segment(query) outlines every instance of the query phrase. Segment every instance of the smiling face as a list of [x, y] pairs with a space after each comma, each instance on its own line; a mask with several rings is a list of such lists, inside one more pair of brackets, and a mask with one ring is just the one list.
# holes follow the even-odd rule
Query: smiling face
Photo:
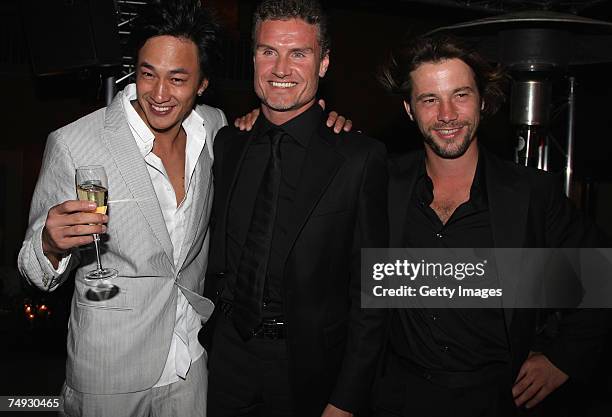
[[255, 91], [262, 103], [262, 111], [269, 120], [276, 124], [281, 124], [297, 116], [306, 110], [314, 103], [320, 77], [325, 75], [329, 62], [329, 57], [326, 52], [322, 58], [321, 50], [318, 40], [318, 30], [315, 25], [311, 25], [300, 19], [290, 19], [288, 20], [264, 20], [259, 26], [256, 33], [254, 60], [254, 79]]
[[133, 105], [140, 116], [154, 133], [164, 133], [180, 128], [182, 121], [186, 118], [193, 108], [196, 96], [204, 91], [209, 80], [201, 79], [197, 48], [194, 42], [187, 39], [170, 36], [157, 36], [147, 40], [143, 47], [139, 50], [136, 77], [137, 100]]
[[474, 146], [476, 142], [476, 133], [479, 123], [482, 104], [473, 73], [470, 67], [461, 60], [456, 58], [433, 63], [423, 63], [410, 73], [412, 88], [410, 103], [403, 102], [411, 119], [416, 121], [428, 148], [441, 158], [452, 159], [462, 156], [470, 146]]

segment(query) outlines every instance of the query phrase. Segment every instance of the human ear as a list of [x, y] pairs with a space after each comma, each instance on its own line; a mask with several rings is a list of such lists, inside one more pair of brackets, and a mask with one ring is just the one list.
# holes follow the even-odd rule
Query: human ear
[[201, 96], [207, 88], [209, 84], [209, 80], [207, 78], [203, 78], [198, 89], [197, 94], [199, 96]]
[[327, 51], [321, 60], [319, 68], [319, 77], [324, 77], [326, 73], [329, 66], [329, 51], [328, 53]]

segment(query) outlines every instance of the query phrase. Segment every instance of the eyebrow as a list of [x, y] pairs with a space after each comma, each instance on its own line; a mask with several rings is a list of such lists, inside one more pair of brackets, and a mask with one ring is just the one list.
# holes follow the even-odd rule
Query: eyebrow
[[[169, 71], [170, 74], [182, 74], [189, 75], [190, 71], [182, 67], [178, 67], [180, 68], [176, 68]], [[142, 62], [139, 67], [142, 67], [155, 71], [155, 67], [152, 65], [146, 62]]]
[[[313, 53], [314, 49], [310, 47], [305, 47], [303, 48], [294, 48], [289, 50], [289, 52], [294, 52]], [[278, 50], [274, 47], [269, 45], [263, 44], [259, 44], [256, 46], [256, 50], [265, 49], [270, 49], [276, 51]]]
[[[418, 95], [415, 100], [422, 100], [426, 98], [437, 97], [437, 94], [433, 93], [425, 93]], [[465, 87], [460, 87], [453, 90], [452, 93], [453, 94], [464, 91], [472, 92], [474, 91], [471, 87], [467, 86], [463, 86]]]
[[419, 101], [423, 99], [432, 97], [436, 97], [436, 94], [432, 93], [424, 93], [419, 95], [415, 98], [418, 102]]
[[461, 87], [454, 90], [453, 93], [457, 93], [463, 91], [473, 92], [474, 91], [471, 87], [467, 86], [463, 86], [465, 87]]
[[308, 53], [312, 53], [314, 52], [313, 48], [309, 47], [305, 47], [307, 48], [295, 48], [290, 50], [290, 52], [299, 52]]

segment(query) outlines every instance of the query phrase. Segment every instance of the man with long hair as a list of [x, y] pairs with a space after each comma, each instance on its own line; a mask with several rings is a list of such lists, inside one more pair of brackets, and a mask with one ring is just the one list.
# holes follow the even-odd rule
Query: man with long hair
[[[504, 162], [485, 150], [478, 142], [478, 130], [481, 119], [495, 113], [503, 100], [504, 72], [498, 67], [493, 67], [476, 51], [457, 39], [442, 35], [418, 37], [401, 46], [392, 56], [382, 72], [382, 82], [390, 90], [401, 94], [408, 118], [416, 123], [422, 135], [425, 150], [401, 156], [390, 161], [390, 247], [435, 248], [523, 248], [592, 247], [596, 241], [593, 229], [576, 211], [563, 193], [561, 183], [554, 175]], [[375, 416], [505, 416], [516, 415], [536, 405], [570, 378], [579, 379], [589, 374], [596, 360], [604, 330], [601, 313], [587, 310], [569, 312], [563, 319], [559, 333], [550, 344], [536, 348], [537, 310], [502, 308], [501, 301], [496, 308], [479, 309], [437, 308], [400, 309], [392, 311], [385, 361], [374, 404]]]

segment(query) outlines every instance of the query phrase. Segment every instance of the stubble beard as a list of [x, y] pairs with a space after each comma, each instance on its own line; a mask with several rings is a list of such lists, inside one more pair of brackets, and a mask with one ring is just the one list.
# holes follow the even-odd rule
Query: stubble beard
[[[474, 137], [474, 128], [472, 124], [466, 124], [462, 126], [467, 126], [467, 130], [464, 136], [455, 139], [451, 141], [436, 141], [433, 134], [430, 129], [423, 133], [424, 141], [432, 150], [435, 154], [444, 159], [455, 159], [461, 157], [469, 149]], [[453, 128], [459, 126], [443, 126], [447, 128]]]

